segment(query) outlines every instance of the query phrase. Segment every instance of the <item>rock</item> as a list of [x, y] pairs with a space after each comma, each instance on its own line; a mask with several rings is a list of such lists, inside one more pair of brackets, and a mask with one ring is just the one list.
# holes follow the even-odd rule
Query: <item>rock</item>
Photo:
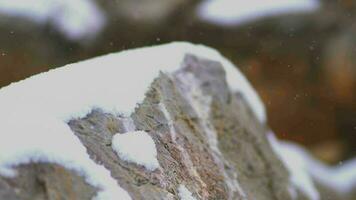
[[[179, 188], [185, 187], [195, 199], [228, 199], [287, 200], [292, 199], [291, 189], [296, 189], [299, 199], [309, 199], [290, 183], [288, 172], [272, 149], [265, 135], [267, 127], [258, 120], [248, 103], [243, 93], [233, 92], [226, 83], [225, 72], [220, 62], [187, 54], [184, 59], [180, 68], [173, 73], [161, 72], [157, 78], [153, 81], [145, 95], [144, 101], [138, 104], [134, 112], [130, 115], [116, 115], [103, 112], [100, 108], [92, 110], [86, 117], [69, 120], [68, 124], [75, 135], [85, 147], [90, 157], [96, 164], [103, 165], [122, 188], [128, 192], [132, 199], [179, 199]], [[0, 199], [93, 199], [100, 188], [88, 184], [87, 177], [73, 169], [69, 169], [50, 162], [31, 162], [16, 167], [18, 174], [14, 177], [0, 176]], [[137, 130], [145, 131], [151, 136], [155, 143], [160, 167], [153, 171], [148, 171], [144, 167], [120, 159], [113, 150], [111, 146], [111, 141], [114, 134], [121, 134]], [[110, 87], [125, 87], [122, 85], [115, 85]]]
[[12, 179], [0, 177], [0, 199], [8, 200], [27, 199], [90, 199], [90, 197], [94, 196], [97, 190], [91, 187], [85, 182], [83, 178], [72, 172], [60, 166], [53, 164], [36, 163], [32, 164], [24, 165], [18, 167], [19, 173], [17, 177]]

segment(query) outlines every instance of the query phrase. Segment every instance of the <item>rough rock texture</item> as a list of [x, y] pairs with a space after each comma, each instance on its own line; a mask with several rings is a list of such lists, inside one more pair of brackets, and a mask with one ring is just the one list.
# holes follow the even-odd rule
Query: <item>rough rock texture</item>
[[[121, 187], [127, 191], [133, 199], [178, 199], [178, 187], [182, 184], [191, 192], [196, 199], [227, 199], [286, 200], [291, 199], [290, 187], [288, 173], [283, 165], [273, 152], [264, 134], [266, 127], [260, 124], [245, 101], [242, 94], [230, 92], [225, 79], [225, 73], [220, 63], [208, 60], [203, 60], [192, 55], [187, 55], [181, 69], [172, 74], [162, 73], [154, 80], [146, 94], [146, 98], [135, 110], [130, 116], [117, 116], [103, 113], [100, 109], [94, 110], [84, 118], [71, 120], [68, 124], [87, 149], [92, 159], [108, 168]], [[19, 166], [19, 174], [16, 178], [10, 179], [0, 177], [0, 199], [10, 200], [15, 199], [57, 199], [90, 199], [95, 196], [97, 189], [87, 184], [83, 177], [54, 164], [36, 163]], [[152, 172], [146, 171], [143, 167], [120, 160], [111, 147], [111, 138], [116, 133], [123, 133], [135, 130], [146, 130], [156, 143], [160, 168]]]

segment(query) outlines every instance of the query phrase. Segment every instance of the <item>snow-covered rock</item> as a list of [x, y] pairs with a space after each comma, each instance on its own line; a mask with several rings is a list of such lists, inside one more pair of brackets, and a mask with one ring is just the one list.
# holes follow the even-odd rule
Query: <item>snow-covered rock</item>
[[93, 37], [101, 31], [105, 25], [106, 20], [104, 12], [97, 6], [95, 1], [91, 0], [0, 0], [0, 15], [4, 15], [12, 17], [18, 17], [25, 18], [40, 24], [44, 24], [48, 23], [53, 25], [56, 29], [66, 36], [68, 39], [77, 41]]
[[[160, 46], [126, 51], [92, 59], [53, 70], [10, 85], [0, 90], [0, 199], [33, 199], [42, 197], [72, 199], [173, 199], [177, 198], [218, 199], [291, 199], [288, 175], [287, 171], [273, 152], [264, 136], [266, 119], [263, 105], [252, 87], [234, 65], [214, 50], [204, 46], [185, 43], [173, 43]], [[189, 185], [189, 190], [180, 185]]]

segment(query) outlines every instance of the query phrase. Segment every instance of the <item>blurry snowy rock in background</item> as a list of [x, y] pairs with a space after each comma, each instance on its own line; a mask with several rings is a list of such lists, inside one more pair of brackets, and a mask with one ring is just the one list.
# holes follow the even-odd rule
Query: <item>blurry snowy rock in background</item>
[[25, 18], [33, 21], [39, 24], [45, 24], [49, 23], [70, 40], [76, 41], [84, 39], [90, 39], [95, 36], [104, 28], [106, 20], [104, 12], [91, 0], [19, 0], [0, 0], [0, 15], [6, 15], [4, 16]]
[[[290, 180], [293, 185], [298, 189], [302, 191], [312, 200], [319, 200], [320, 196], [312, 180], [307, 171], [307, 166], [304, 161], [304, 160], [298, 152], [292, 151], [288, 148], [282, 145], [280, 141], [276, 138], [271, 131], [267, 136], [270, 143], [274, 151], [275, 151], [289, 171], [290, 173]], [[290, 189], [293, 195], [296, 192], [292, 186]]]
[[169, 18], [170, 15], [175, 12], [176, 9], [181, 6], [190, 2], [186, 0], [172, 0], [168, 1], [156, 0], [112, 0], [114, 1], [101, 2], [111, 16], [112, 19], [120, 19], [129, 22], [133, 22], [137, 24], [144, 25], [151, 25], [158, 26]]
[[356, 188], [356, 158], [343, 162], [341, 162], [339, 166], [329, 166], [314, 158], [308, 151], [298, 144], [288, 141], [278, 140], [271, 131], [267, 136], [272, 147], [278, 155], [290, 172], [291, 176], [290, 177], [292, 183], [299, 189], [309, 196], [309, 198], [314, 200], [323, 199], [353, 199], [355, 194], [354, 192]]
[[219, 25], [230, 26], [238, 25], [254, 21], [263, 18], [285, 14], [302, 13], [315, 11], [320, 6], [318, 0], [250, 0], [247, 1], [243, 0], [206, 0], [197, 8], [198, 15], [202, 20], [211, 23]]

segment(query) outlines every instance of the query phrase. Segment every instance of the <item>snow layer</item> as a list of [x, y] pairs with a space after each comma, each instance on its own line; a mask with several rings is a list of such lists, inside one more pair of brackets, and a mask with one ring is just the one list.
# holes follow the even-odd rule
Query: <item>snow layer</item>
[[157, 152], [155, 144], [153, 140], [149, 134], [143, 131], [136, 131], [132, 132], [129, 132], [121, 134], [119, 133], [114, 135], [112, 139], [112, 147], [113, 149], [121, 159], [130, 162], [140, 165], [142, 165], [148, 170], [152, 171], [159, 168], [159, 163], [157, 159]]
[[0, 14], [4, 14], [10, 16], [26, 18], [35, 21], [33, 22], [44, 24], [49, 22], [53, 25], [69, 39], [74, 40], [79, 40], [94, 36], [104, 27], [106, 19], [103, 12], [97, 7], [96, 3], [91, 0], [0, 0]]
[[126, 51], [92, 59], [78, 63], [72, 64], [43, 73], [0, 89], [0, 119], [1, 123], [0, 130], [0, 174], [4, 176], [13, 176], [17, 173], [11, 167], [32, 162], [47, 162], [60, 164], [67, 168], [72, 169], [85, 176], [88, 182], [101, 189], [98, 197], [110, 199], [119, 193], [125, 199], [129, 199], [128, 194], [120, 188], [107, 170], [90, 159], [81, 143], [66, 124], [70, 119], [85, 116], [94, 108], [99, 108], [106, 112], [115, 114], [120, 113], [126, 115], [131, 114], [137, 104], [144, 99], [144, 95], [150, 84], [158, 75], [160, 71], [172, 72], [179, 68], [184, 57], [187, 53], [221, 62], [225, 69], [228, 83], [232, 90], [242, 93], [262, 124], [266, 120], [264, 107], [257, 95], [243, 75], [234, 67], [232, 63], [224, 58], [216, 51], [207, 47], [181, 42], [147, 48]]
[[270, 142], [275, 151], [280, 157], [291, 173], [291, 182], [301, 190], [307, 194], [312, 200], [316, 200], [320, 198], [318, 193], [311, 178], [321, 183], [331, 189], [342, 195], [350, 194], [356, 187], [356, 159], [345, 162], [336, 167], [331, 167], [324, 164], [312, 157], [305, 149], [298, 145], [290, 142], [282, 141], [277, 141], [273, 133], [269, 133], [268, 136]]
[[183, 185], [180, 185], [178, 188], [178, 195], [180, 199], [181, 200], [195, 200], [197, 199], [193, 197], [191, 192]]
[[198, 8], [197, 12], [199, 17], [203, 20], [215, 24], [224, 25], [229, 26], [238, 25], [256, 20], [260, 18], [284, 14], [292, 13], [309, 12], [314, 11], [320, 7], [320, 4], [318, 0], [247, 0], [249, 1], [241, 0], [205, 0]]
[[0, 90], [0, 97], [2, 113], [14, 113], [18, 111], [30, 109], [37, 112], [43, 112], [61, 119], [66, 120], [77, 117], [84, 117], [94, 108], [100, 108], [109, 113], [115, 113], [119, 112], [128, 115], [134, 111], [135, 105], [143, 100], [146, 91], [154, 78], [158, 77], [159, 71], [172, 72], [176, 70], [180, 67], [185, 55], [190, 54], [220, 62], [223, 66], [226, 72], [226, 76], [229, 87], [236, 92], [241, 92], [259, 120], [263, 123], [266, 121], [265, 108], [259, 97], [250, 84], [242, 74], [231, 62], [224, 58], [215, 50], [204, 46], [181, 42], [176, 42], [164, 45], [125, 51], [91, 59], [52, 70], [46, 73], [39, 74], [27, 79], [13, 84]]

